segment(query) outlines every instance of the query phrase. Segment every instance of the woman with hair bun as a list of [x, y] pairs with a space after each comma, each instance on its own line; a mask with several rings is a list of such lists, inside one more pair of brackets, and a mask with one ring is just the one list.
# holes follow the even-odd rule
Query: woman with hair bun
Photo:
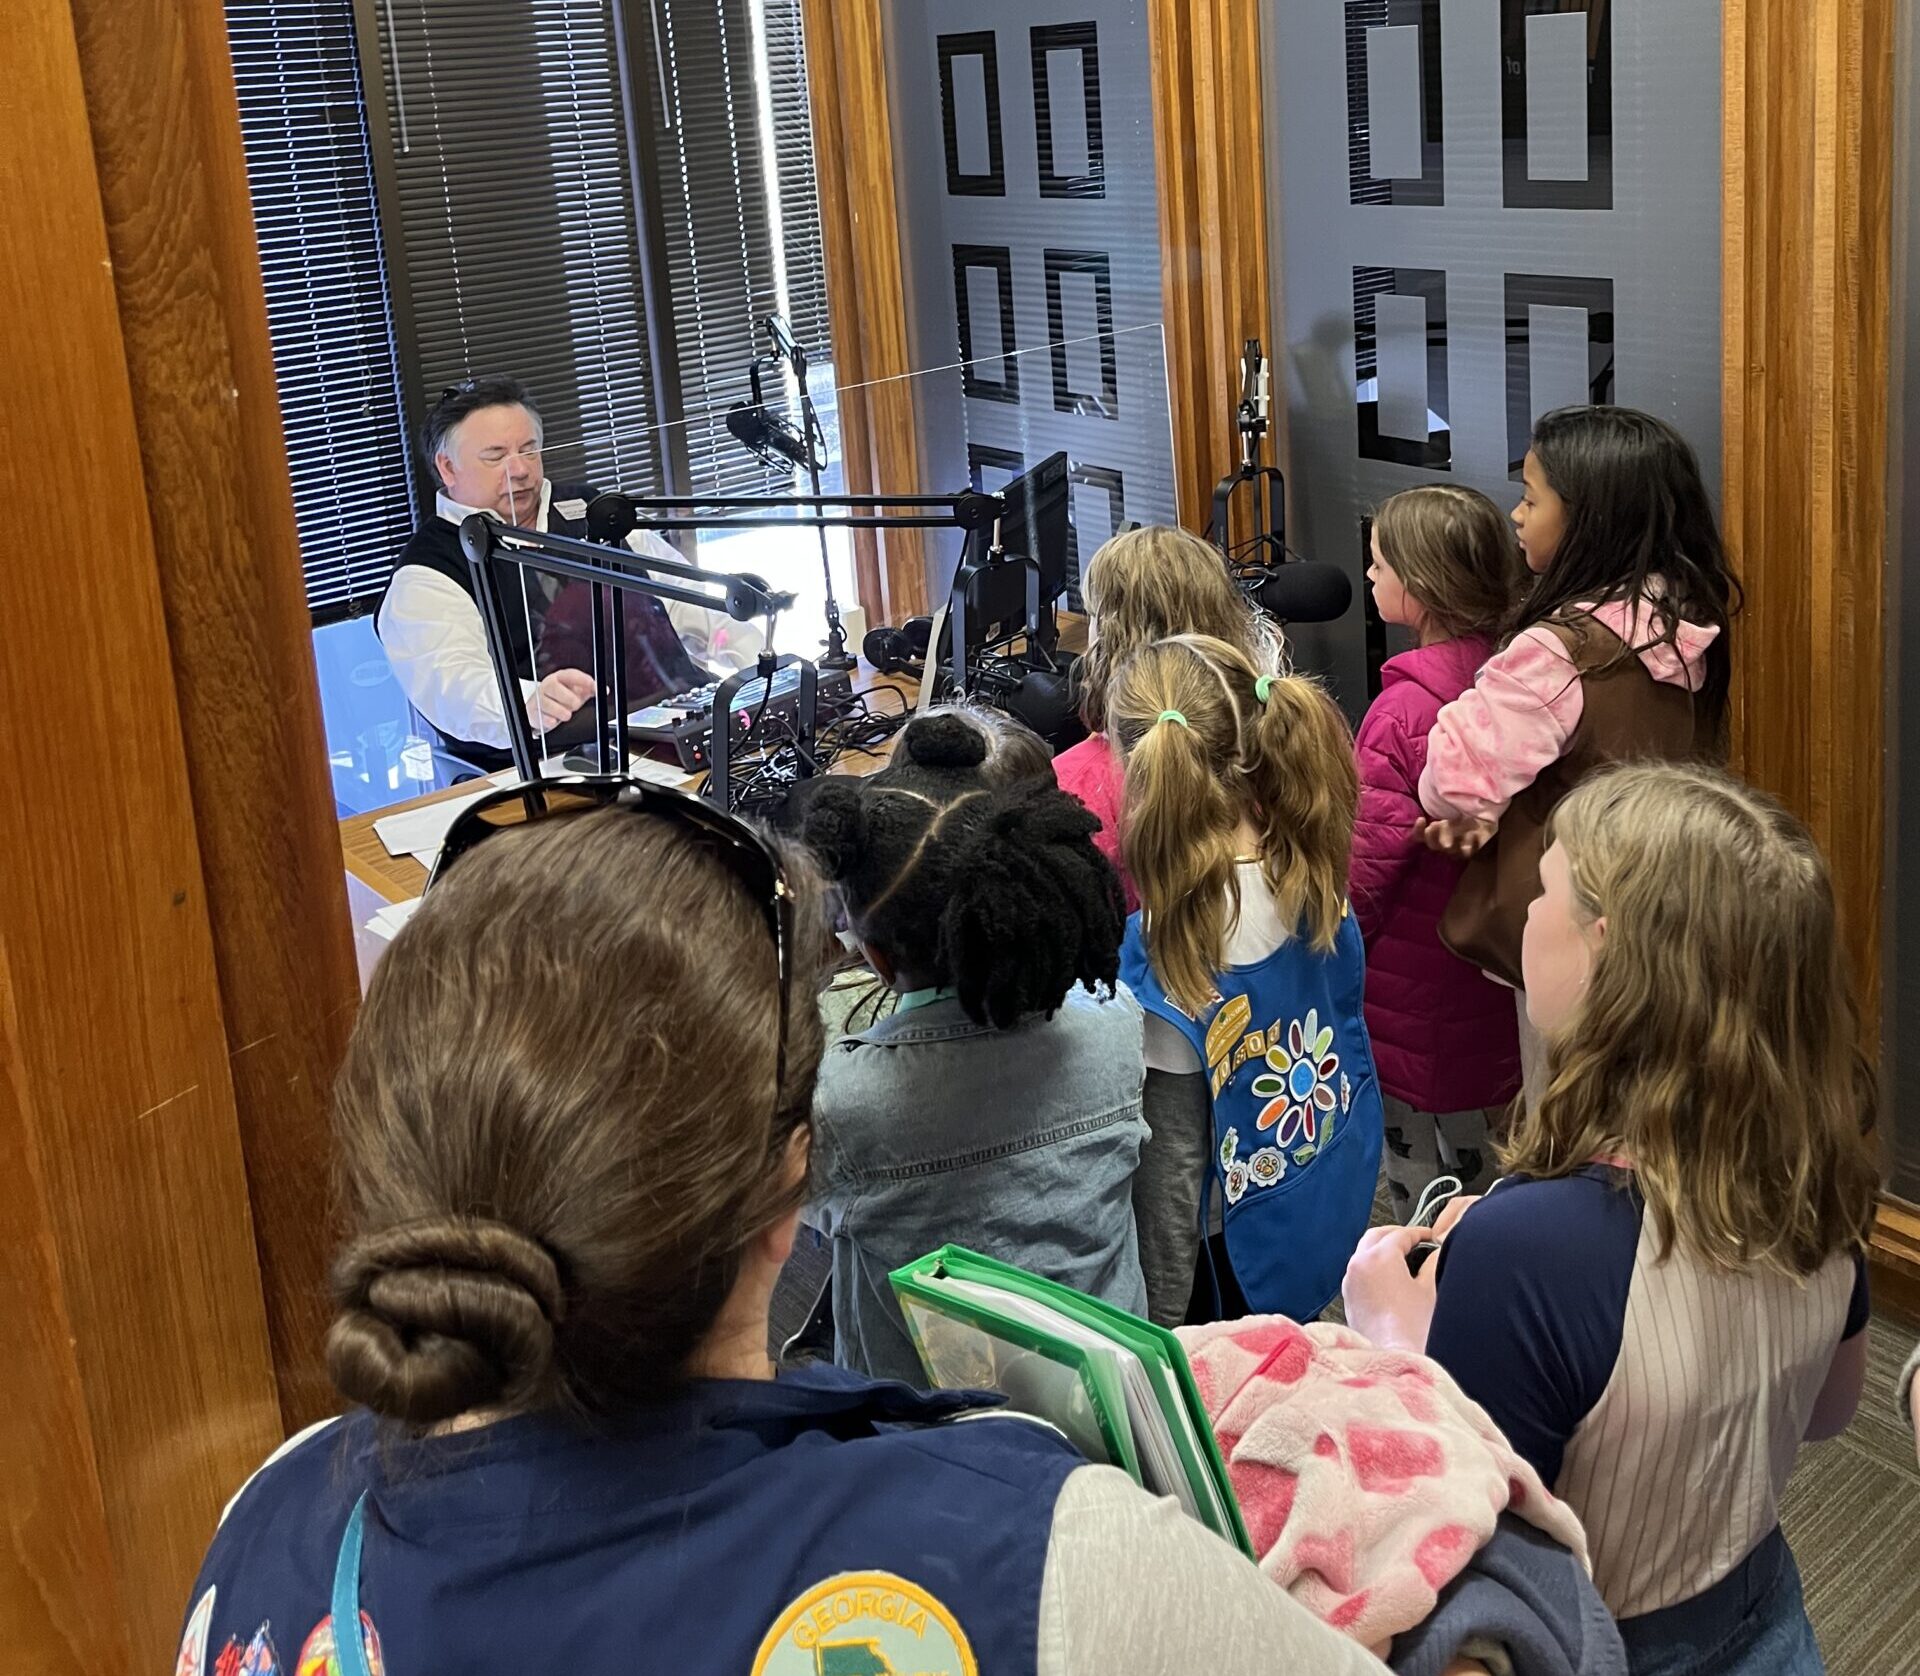
[[974, 1394], [925, 1395], [822, 1366], [776, 1374], [768, 1356], [769, 1302], [806, 1190], [821, 1029], [815, 1005], [821, 892], [806, 866], [730, 816], [658, 789], [600, 780], [545, 794], [545, 819], [493, 826], [521, 794], [477, 805], [457, 824], [425, 902], [376, 971], [335, 1092], [336, 1147], [347, 1234], [338, 1255], [327, 1365], [351, 1410], [287, 1445], [235, 1498], [194, 1586], [176, 1671], [331, 1676], [467, 1671], [780, 1676], [825, 1670], [1029, 1673], [1379, 1669], [1201, 1526], [1111, 1468], [1085, 1465], [1057, 1434], [1014, 1418], [942, 1424], [986, 1405]]

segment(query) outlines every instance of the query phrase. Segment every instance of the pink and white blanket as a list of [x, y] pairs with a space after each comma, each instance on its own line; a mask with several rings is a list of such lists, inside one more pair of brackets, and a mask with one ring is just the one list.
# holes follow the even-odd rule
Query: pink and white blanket
[[1378, 1647], [1427, 1618], [1442, 1590], [1493, 1535], [1499, 1514], [1509, 1511], [1533, 1524], [1589, 1564], [1583, 1526], [1442, 1367], [1421, 1355], [1379, 1349], [1347, 1327], [1265, 1316], [1179, 1330], [1262, 1570], [1317, 1616], [1366, 1645]]

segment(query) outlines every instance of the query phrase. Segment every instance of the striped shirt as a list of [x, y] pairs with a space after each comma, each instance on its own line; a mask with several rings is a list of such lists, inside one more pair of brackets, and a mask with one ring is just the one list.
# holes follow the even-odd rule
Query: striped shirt
[[1657, 1258], [1657, 1233], [1625, 1171], [1593, 1165], [1573, 1177], [1547, 1181], [1511, 1178], [1461, 1221], [1443, 1247], [1429, 1350], [1484, 1407], [1586, 1525], [1596, 1584], [1613, 1613], [1625, 1619], [1692, 1599], [1724, 1578], [1778, 1524], [1778, 1505], [1807, 1423], [1840, 1341], [1863, 1329], [1868, 1315], [1864, 1268], [1855, 1256], [1840, 1253], [1804, 1283], [1764, 1270], [1725, 1274], [1677, 1248], [1664, 1264]]

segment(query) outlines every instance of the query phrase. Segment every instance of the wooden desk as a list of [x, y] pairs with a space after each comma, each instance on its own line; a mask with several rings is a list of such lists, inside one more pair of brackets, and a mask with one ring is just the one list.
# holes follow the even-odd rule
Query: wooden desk
[[[385, 906], [420, 896], [426, 884], [427, 870], [410, 856], [390, 856], [374, 828], [375, 821], [393, 814], [473, 794], [477, 785], [463, 784], [340, 821], [340, 840], [363, 988], [385, 942], [367, 931], [367, 922]], [[917, 704], [919, 681], [903, 675], [881, 675], [863, 660], [852, 678], [856, 694], [892, 690], [909, 706]], [[863, 776], [878, 771], [889, 759], [894, 742], [891, 738], [874, 751], [843, 751], [830, 772]], [[1078, 651], [1086, 645], [1086, 619], [1064, 612], [1059, 615], [1062, 648]], [[885, 697], [875, 703], [890, 709], [896, 701]]]
[[[386, 905], [420, 896], [426, 881], [426, 869], [410, 856], [390, 856], [373, 826], [376, 821], [390, 815], [473, 794], [478, 786], [470, 783], [430, 793], [340, 821], [340, 840], [350, 900], [357, 931], [363, 933], [365, 921]], [[910, 705], [917, 701], [918, 683], [900, 675], [880, 676], [863, 663], [855, 678], [857, 692], [892, 689]], [[876, 772], [891, 755], [892, 739], [873, 751], [846, 751], [835, 761], [832, 773], [861, 775]], [[890, 706], [894, 701], [884, 698], [877, 703]]]

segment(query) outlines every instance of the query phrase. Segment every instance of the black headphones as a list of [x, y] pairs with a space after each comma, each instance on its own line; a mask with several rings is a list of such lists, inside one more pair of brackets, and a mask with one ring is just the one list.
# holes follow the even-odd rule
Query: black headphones
[[917, 679], [923, 676], [932, 633], [932, 617], [917, 615], [898, 628], [881, 626], [870, 630], [864, 637], [862, 651], [866, 660], [880, 674], [903, 673]]

